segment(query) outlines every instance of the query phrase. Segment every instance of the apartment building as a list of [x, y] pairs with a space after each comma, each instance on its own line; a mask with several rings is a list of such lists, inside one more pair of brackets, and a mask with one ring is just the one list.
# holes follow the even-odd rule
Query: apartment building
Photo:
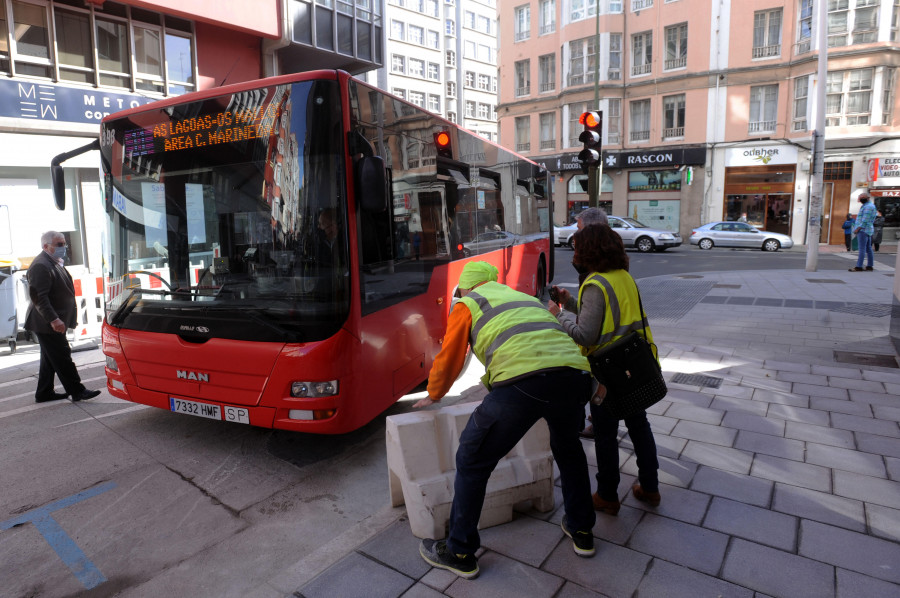
[[[499, 109], [500, 142], [547, 166], [554, 174], [555, 222], [562, 225], [587, 204], [577, 155], [580, 150], [578, 117], [584, 110], [601, 108], [605, 121], [601, 203], [610, 213], [635, 217], [647, 224], [690, 234], [691, 228], [716, 219], [737, 219], [744, 212], [757, 227], [789, 234], [799, 243], [806, 242], [811, 166], [811, 138], [816, 116], [816, 84], [826, 85], [826, 159], [822, 243], [843, 244], [841, 225], [860, 190], [869, 188], [886, 219], [885, 242], [892, 243], [900, 230], [900, 147], [897, 83], [900, 64], [899, 0], [828, 0], [827, 5], [827, 48], [819, 48], [814, 23], [814, 0], [772, 0], [749, 2], [723, 0], [502, 0], [500, 7], [500, 100]], [[818, 52], [828, 51], [827, 81], [817, 82]]]
[[498, 55], [497, 9], [495, 0], [388, 0], [385, 9], [387, 33], [384, 68], [363, 78], [385, 90], [444, 117], [490, 140], [497, 141]]
[[84, 145], [98, 137], [100, 120], [110, 113], [176, 95], [276, 74], [316, 68], [340, 68], [356, 73], [381, 66], [384, 39], [381, 30], [382, 1], [358, 0], [331, 2], [304, 0], [258, 0], [226, 3], [215, 0], [0, 0], [0, 259], [27, 262], [40, 251], [40, 234], [53, 228], [64, 233], [69, 243], [69, 268], [74, 272], [101, 272], [105, 220], [101, 195], [99, 154], [93, 151], [66, 161], [67, 210], [56, 210], [50, 190], [50, 162], [54, 156]]

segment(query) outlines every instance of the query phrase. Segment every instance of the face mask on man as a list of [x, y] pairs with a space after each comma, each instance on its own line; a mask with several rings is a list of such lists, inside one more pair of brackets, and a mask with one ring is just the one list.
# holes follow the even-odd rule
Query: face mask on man
[[57, 259], [64, 259], [66, 256], [66, 246], [59, 246], [54, 248], [53, 256]]

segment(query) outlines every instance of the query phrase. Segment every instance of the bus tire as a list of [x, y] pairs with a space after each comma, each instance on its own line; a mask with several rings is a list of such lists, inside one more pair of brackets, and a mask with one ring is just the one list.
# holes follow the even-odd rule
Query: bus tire
[[543, 257], [540, 257], [536, 275], [535, 298], [542, 299], [546, 289], [546, 270]]

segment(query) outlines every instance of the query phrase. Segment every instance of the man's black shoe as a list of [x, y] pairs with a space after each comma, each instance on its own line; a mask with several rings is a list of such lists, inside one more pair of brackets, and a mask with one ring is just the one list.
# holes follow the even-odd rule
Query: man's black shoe
[[572, 539], [575, 553], [579, 556], [586, 557], [592, 557], [595, 553], [593, 532], [576, 531], [572, 531], [568, 528], [567, 521], [567, 516], [563, 516], [561, 524], [562, 529], [566, 536]]
[[479, 574], [476, 556], [470, 555], [452, 554], [447, 547], [447, 542], [443, 540], [438, 541], [430, 539], [424, 539], [420, 544], [420, 554], [424, 560], [433, 566], [447, 570], [465, 579], [475, 579]]
[[91, 399], [101, 394], [101, 390], [90, 390], [86, 389], [72, 396], [72, 401], [74, 402], [86, 400]]
[[68, 397], [68, 394], [64, 393], [54, 393], [48, 397], [36, 398], [37, 403], [49, 402], [64, 399]]

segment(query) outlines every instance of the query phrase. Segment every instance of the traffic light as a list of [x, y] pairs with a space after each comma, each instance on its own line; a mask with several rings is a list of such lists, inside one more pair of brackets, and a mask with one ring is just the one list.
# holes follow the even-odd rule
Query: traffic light
[[449, 131], [443, 130], [438, 132], [434, 133], [434, 141], [436, 150], [438, 156], [452, 159], [452, 154], [451, 139]]
[[583, 142], [584, 148], [579, 154], [578, 158], [581, 163], [583, 168], [596, 165], [600, 162], [601, 158], [602, 132], [602, 112], [597, 111], [583, 112], [579, 118], [579, 122], [583, 125], [584, 129], [580, 135], [578, 140]]

